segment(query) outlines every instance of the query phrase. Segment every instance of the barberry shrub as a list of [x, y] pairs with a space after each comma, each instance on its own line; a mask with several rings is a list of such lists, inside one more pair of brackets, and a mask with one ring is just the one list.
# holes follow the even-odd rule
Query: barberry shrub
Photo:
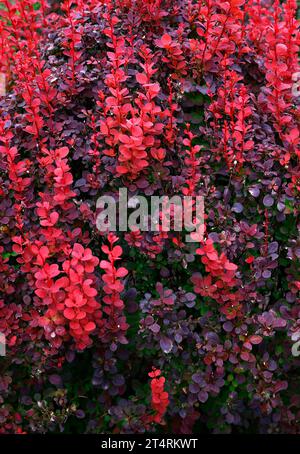
[[[300, 359], [300, 272], [299, 212], [300, 208], [300, 95], [296, 86], [300, 73], [298, 56], [300, 40], [296, 0], [67, 0], [0, 0], [0, 222], [0, 331], [6, 340], [6, 357], [0, 357], [0, 433], [41, 433], [50, 432], [117, 433], [169, 432], [178, 433], [300, 433]], [[96, 223], [98, 198], [104, 194], [118, 199], [119, 189], [126, 187], [129, 196], [204, 196], [205, 205], [204, 238], [194, 238], [194, 243], [186, 241], [186, 232], [129, 230], [125, 232], [99, 232]]]

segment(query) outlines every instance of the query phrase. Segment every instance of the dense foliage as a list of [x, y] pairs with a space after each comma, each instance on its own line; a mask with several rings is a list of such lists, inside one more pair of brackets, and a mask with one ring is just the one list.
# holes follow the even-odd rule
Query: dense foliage
[[[300, 98], [297, 84], [299, 37], [295, 0], [68, 0], [61, 1], [0, 0], [0, 71], [6, 75], [6, 95], [0, 98], [0, 330], [8, 340], [6, 356], [0, 358], [0, 433], [65, 432], [112, 433], [172, 432], [177, 433], [225, 432], [300, 433], [300, 389], [298, 341], [300, 337], [300, 220], [300, 138], [299, 134]], [[202, 195], [205, 200], [205, 240], [194, 243], [185, 242], [185, 232], [99, 232], [96, 223], [98, 196], [106, 194], [117, 198], [120, 187], [127, 187], [129, 195]]]

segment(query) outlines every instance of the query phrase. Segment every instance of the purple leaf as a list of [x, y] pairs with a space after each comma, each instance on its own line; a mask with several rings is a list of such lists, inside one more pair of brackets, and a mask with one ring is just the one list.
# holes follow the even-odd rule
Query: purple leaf
[[223, 329], [227, 332], [231, 332], [233, 329], [233, 324], [229, 321], [225, 322], [223, 325]]
[[173, 347], [173, 343], [172, 342], [168, 337], [164, 336], [162, 336], [162, 338], [160, 340], [160, 346], [164, 353], [168, 354], [169, 353], [170, 353]]
[[237, 213], [241, 213], [243, 210], [243, 205], [240, 203], [235, 203], [233, 206], [232, 211], [236, 212]]
[[263, 203], [265, 207], [270, 207], [274, 204], [274, 200], [272, 196], [270, 195], [266, 195], [263, 199]]
[[200, 402], [205, 403], [207, 401], [208, 397], [208, 393], [205, 391], [203, 390], [198, 393], [198, 397]]
[[265, 270], [264, 272], [263, 270], [262, 277], [265, 279], [267, 279], [271, 277], [271, 271], [269, 270]]
[[260, 193], [260, 189], [258, 187], [254, 186], [254, 187], [249, 188], [249, 192], [252, 196], [256, 198], [257, 197], [258, 197]]
[[151, 325], [150, 328], [151, 331], [156, 334], [160, 331], [160, 326], [156, 323], [155, 323]]
[[54, 374], [49, 376], [49, 382], [53, 385], [58, 386], [58, 387], [62, 385], [62, 380], [60, 376], [56, 374]]

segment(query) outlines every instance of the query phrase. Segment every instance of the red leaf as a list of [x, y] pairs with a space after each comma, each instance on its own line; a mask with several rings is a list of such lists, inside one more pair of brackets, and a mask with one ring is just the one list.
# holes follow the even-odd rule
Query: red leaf
[[89, 332], [93, 331], [96, 327], [95, 323], [93, 322], [89, 322], [84, 326], [84, 330], [88, 332]]
[[70, 308], [66, 308], [63, 313], [66, 318], [70, 320], [74, 319], [76, 314], [75, 314], [74, 310]]
[[147, 78], [146, 74], [142, 73], [137, 73], [136, 75], [136, 79], [138, 83], [142, 84], [142, 85], [147, 83], [148, 82], [148, 78]]

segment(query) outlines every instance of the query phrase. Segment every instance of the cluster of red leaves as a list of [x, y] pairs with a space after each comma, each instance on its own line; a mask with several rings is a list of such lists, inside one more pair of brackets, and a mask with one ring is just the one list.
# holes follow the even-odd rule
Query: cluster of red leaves
[[61, 272], [56, 264], [49, 265], [45, 263], [41, 270], [35, 273], [36, 283], [37, 290], [35, 292], [48, 306], [46, 313], [40, 320], [40, 324], [45, 330], [46, 337], [49, 341], [53, 340], [57, 348], [65, 338], [66, 333], [74, 339], [77, 349], [82, 350], [93, 343], [89, 335], [95, 330], [96, 326], [102, 326], [100, 306], [95, 299], [97, 292], [93, 285], [93, 274], [95, 267], [99, 264], [99, 259], [93, 256], [90, 248], [84, 249], [82, 245], [75, 243], [70, 255], [70, 259], [65, 261], [62, 266], [62, 271], [66, 274], [54, 281], [53, 278], [59, 276]]
[[[60, 211], [66, 215], [72, 209], [73, 203], [69, 201], [75, 194], [71, 189], [73, 178], [66, 160], [69, 150], [64, 147], [50, 152], [45, 147], [39, 161], [41, 167], [46, 169], [45, 180], [47, 184], [47, 192], [40, 193], [41, 201], [37, 203], [36, 212], [40, 220], [41, 234], [44, 241], [30, 239], [26, 233], [13, 238], [14, 243], [13, 250], [18, 256], [17, 260], [22, 266], [22, 270], [34, 281], [35, 293], [40, 301], [37, 305], [47, 308], [44, 314], [39, 317], [39, 325], [43, 327], [45, 336], [53, 348], [58, 349], [64, 340], [73, 338], [78, 349], [82, 349], [91, 344], [90, 333], [100, 324], [101, 314], [99, 310], [99, 304], [95, 299], [97, 292], [93, 286], [95, 278], [93, 273], [95, 268], [99, 263], [99, 259], [93, 256], [90, 249], [86, 249], [80, 244], [75, 242], [72, 248], [65, 236], [62, 228], [57, 225]], [[58, 255], [64, 257], [61, 270], [58, 264], [49, 262]], [[59, 261], [63, 261], [60, 256]]]
[[168, 64], [173, 73], [172, 76], [174, 78], [179, 78], [187, 74], [187, 64], [185, 60], [181, 46], [180, 32], [182, 31], [181, 26], [179, 26], [178, 31], [178, 35], [177, 40], [172, 38], [169, 34], [164, 34], [161, 38], [156, 41], [157, 46], [165, 50], [162, 61]]
[[296, 155], [300, 158], [300, 152], [299, 147], [300, 143], [299, 126], [300, 115], [299, 108], [295, 111], [293, 103], [293, 94], [292, 87], [294, 83], [293, 76], [297, 72], [298, 66], [298, 53], [299, 33], [296, 19], [295, 19], [297, 7], [296, 1], [292, 0], [288, 0], [281, 10], [279, 0], [275, 0], [273, 7], [272, 21], [269, 25], [265, 34], [265, 41], [266, 51], [265, 61], [267, 85], [266, 91], [267, 107], [271, 112], [274, 118], [275, 127], [281, 138], [286, 145], [287, 150], [285, 154], [281, 159], [281, 164], [287, 164], [292, 156]]
[[187, 186], [182, 189], [182, 193], [186, 196], [195, 196], [197, 188], [200, 178], [200, 174], [199, 170], [201, 162], [201, 158], [197, 156], [202, 146], [198, 145], [193, 145], [193, 140], [196, 136], [191, 132], [190, 128], [190, 124], [188, 123], [185, 130], [186, 138], [184, 138], [183, 143], [187, 148], [185, 152], [184, 160], [186, 171], [185, 179], [185, 183]]
[[205, 278], [195, 272], [191, 279], [194, 285], [194, 291], [204, 297], [209, 297], [216, 301], [220, 306], [220, 311], [225, 314], [227, 319], [233, 319], [236, 317], [242, 316], [243, 312], [241, 303], [243, 299], [242, 293], [238, 290], [234, 291], [232, 289], [238, 285], [238, 281], [236, 277], [237, 265], [229, 261], [224, 253], [219, 254], [215, 248], [212, 239], [207, 239], [203, 245], [203, 246], [197, 249], [196, 253], [201, 255], [201, 260], [205, 267], [205, 270], [208, 274]]
[[[36, 19], [38, 15], [30, 1], [17, 2], [13, 4], [7, 0], [4, 1], [6, 8], [3, 13], [4, 17], [11, 25], [13, 33], [10, 34], [6, 43], [8, 54], [14, 63], [15, 69], [19, 75], [18, 92], [23, 99], [25, 104], [24, 108], [25, 110], [24, 117], [28, 123], [24, 130], [36, 138], [39, 138], [41, 130], [45, 124], [43, 116], [46, 112], [50, 116], [52, 111], [51, 102], [54, 98], [56, 94], [56, 90], [51, 88], [47, 79], [52, 72], [48, 69], [44, 69], [45, 62], [41, 59], [38, 47], [39, 40], [38, 31], [40, 21]], [[13, 52], [12, 49], [18, 50]]]
[[[110, 147], [102, 151], [105, 155], [110, 156], [118, 155], [117, 173], [121, 175], [127, 175], [134, 180], [149, 164], [150, 157], [161, 162], [165, 156], [165, 149], [161, 147], [161, 142], [159, 137], [163, 132], [165, 126], [161, 120], [166, 119], [172, 116], [169, 110], [162, 112], [161, 108], [154, 102], [160, 91], [160, 85], [151, 80], [157, 71], [153, 66], [153, 56], [149, 48], [143, 45], [139, 48], [140, 66], [143, 72], [137, 72], [135, 77], [142, 90], [138, 91], [135, 99], [129, 102], [128, 91], [124, 84], [128, 78], [126, 71], [127, 65], [134, 60], [131, 47], [127, 46], [124, 37], [115, 38], [114, 27], [119, 21], [116, 16], [104, 15], [109, 26], [103, 31], [110, 40], [106, 45], [112, 50], [106, 53], [110, 64], [110, 72], [105, 79], [105, 83], [109, 89], [111, 95], [105, 99], [105, 105], [99, 101], [99, 106], [103, 108], [103, 118], [100, 122], [100, 130], [105, 142]], [[103, 92], [99, 92], [100, 98]]]
[[[20, 155], [16, 147], [11, 145], [11, 141], [13, 137], [13, 134], [10, 130], [11, 121], [8, 116], [6, 120], [0, 121], [0, 139], [3, 144], [0, 148], [0, 153], [5, 163], [7, 169], [9, 180], [7, 191], [11, 191], [14, 195], [15, 201], [14, 207], [16, 219], [16, 225], [18, 229], [23, 229], [22, 215], [22, 211], [25, 205], [24, 204], [25, 193], [32, 181], [32, 178], [28, 175], [30, 171], [31, 165], [29, 159], [20, 159]], [[0, 189], [3, 195], [5, 194], [4, 189]]]
[[[244, 43], [242, 49], [239, 44], [243, 39], [245, 14], [242, 7], [246, 0], [229, 0], [228, 2], [208, 0], [209, 1], [198, 4], [198, 11], [196, 11], [197, 23], [197, 39], [193, 38], [189, 40], [192, 53], [192, 61], [195, 67], [202, 72], [211, 67], [215, 61], [226, 55], [232, 54], [238, 51], [243, 53], [248, 50]], [[194, 22], [195, 18], [192, 13], [189, 19]]]
[[[69, 88], [73, 93], [75, 87], [76, 81], [76, 75], [81, 69], [79, 62], [82, 52], [79, 48], [80, 47], [82, 26], [80, 24], [82, 20], [83, 6], [82, 2], [77, 2], [70, 0], [65, 0], [62, 5], [61, 8], [65, 15], [65, 20], [67, 25], [69, 26], [64, 34], [63, 47], [65, 48], [64, 53], [69, 59], [69, 70], [66, 72]], [[75, 9], [71, 8], [75, 5]]]
[[263, 58], [266, 71], [266, 86], [264, 92], [258, 97], [263, 110], [271, 113], [274, 126], [285, 146], [286, 150], [284, 154], [279, 154], [279, 160], [282, 165], [286, 165], [292, 157], [299, 156], [299, 106], [295, 106], [295, 96], [292, 89], [295, 82], [294, 77], [299, 71], [298, 52], [300, 35], [296, 17], [297, 5], [296, 0], [288, 0], [281, 5], [278, 0], [266, 5], [256, 0], [247, 1], [246, 9], [249, 19], [246, 28], [258, 54]]
[[151, 391], [152, 395], [151, 406], [155, 413], [152, 415], [147, 417], [146, 419], [149, 424], [153, 422], [161, 424], [163, 421], [163, 417], [167, 409], [169, 402], [169, 398], [168, 394], [165, 390], [165, 377], [161, 376], [161, 372], [159, 369], [153, 368], [152, 372], [148, 374], [151, 379], [152, 377], [151, 384]]
[[114, 234], [109, 233], [107, 237], [108, 245], [102, 245], [102, 251], [108, 256], [108, 260], [101, 260], [99, 267], [105, 271], [105, 273], [102, 277], [104, 284], [103, 290], [106, 295], [104, 296], [103, 301], [107, 306], [103, 308], [103, 312], [108, 315], [108, 320], [106, 322], [102, 339], [106, 342], [112, 342], [115, 346], [117, 341], [123, 344], [127, 343], [125, 335], [128, 327], [125, 316], [123, 315], [124, 303], [120, 296], [124, 288], [121, 278], [124, 278], [128, 273], [127, 269], [123, 267], [116, 268], [115, 263], [121, 259], [122, 249], [119, 245], [113, 246], [119, 240]]
[[234, 63], [229, 59], [225, 57], [222, 63], [223, 73], [223, 84], [218, 88], [217, 97], [211, 104], [209, 109], [213, 114], [213, 121], [211, 121], [211, 126], [221, 131], [220, 144], [216, 150], [224, 159], [227, 165], [228, 169], [234, 169], [238, 172], [242, 168], [245, 157], [245, 153], [253, 149], [254, 141], [247, 138], [247, 134], [251, 129], [251, 123], [249, 119], [252, 113], [251, 108], [248, 104], [249, 98], [245, 85], [238, 83], [243, 78], [234, 71], [228, 68]]

